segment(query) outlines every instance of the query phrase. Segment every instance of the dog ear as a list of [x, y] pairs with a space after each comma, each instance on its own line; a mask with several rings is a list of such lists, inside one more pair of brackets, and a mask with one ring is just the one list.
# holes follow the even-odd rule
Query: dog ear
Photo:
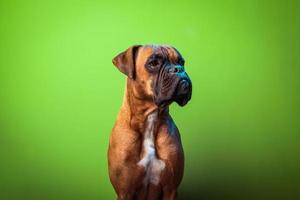
[[119, 70], [120, 71], [129, 77], [129, 78], [134, 79], [135, 71], [135, 61], [138, 49], [141, 45], [135, 45], [133, 46], [132, 46], [125, 51], [119, 54], [115, 57], [114, 57], [112, 61], [113, 63]]

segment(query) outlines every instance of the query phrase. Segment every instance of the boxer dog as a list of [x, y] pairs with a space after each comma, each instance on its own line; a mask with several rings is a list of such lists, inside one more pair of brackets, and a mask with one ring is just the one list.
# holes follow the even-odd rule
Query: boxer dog
[[112, 61], [115, 66], [123, 73], [127, 76], [125, 91], [122, 105], [110, 137], [108, 153], [108, 158], [109, 176], [112, 184], [117, 194], [117, 200], [171, 200], [176, 199], [177, 193], [177, 189], [183, 177], [184, 163], [184, 155], [179, 132], [174, 122], [169, 113], [169, 105], [174, 101], [182, 107], [190, 100], [192, 92], [192, 86], [191, 81], [184, 69], [184, 60], [180, 53], [173, 47], [164, 45], [136, 45], [129, 48], [115, 57]]

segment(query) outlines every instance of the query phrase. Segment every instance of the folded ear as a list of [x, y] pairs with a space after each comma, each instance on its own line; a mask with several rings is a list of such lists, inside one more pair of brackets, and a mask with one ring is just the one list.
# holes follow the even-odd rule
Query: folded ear
[[135, 60], [138, 49], [141, 45], [136, 45], [132, 46], [125, 51], [119, 54], [115, 57], [114, 57], [112, 61], [115, 66], [123, 73], [129, 77], [129, 78], [134, 79], [135, 71]]

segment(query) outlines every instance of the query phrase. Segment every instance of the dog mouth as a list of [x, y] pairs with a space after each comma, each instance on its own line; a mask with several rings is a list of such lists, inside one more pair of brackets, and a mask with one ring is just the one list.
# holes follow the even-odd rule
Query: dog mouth
[[164, 80], [160, 88], [159, 86], [156, 90], [156, 95], [154, 96], [154, 100], [155, 104], [159, 107], [165, 107], [169, 105], [173, 102], [175, 101], [179, 106], [184, 106], [188, 103], [191, 98], [192, 92], [192, 85], [190, 80], [187, 75], [185, 77], [177, 78], [170, 79]]
[[182, 106], [186, 105], [191, 98], [192, 91], [192, 87], [191, 82], [189, 79], [181, 79], [177, 85], [174, 95], [174, 100], [178, 105]]

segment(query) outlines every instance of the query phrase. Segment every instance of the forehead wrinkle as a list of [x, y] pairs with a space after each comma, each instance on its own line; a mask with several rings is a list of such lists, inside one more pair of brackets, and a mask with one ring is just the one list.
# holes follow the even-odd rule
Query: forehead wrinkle
[[147, 54], [148, 55], [147, 58], [148, 59], [153, 56], [156, 55], [161, 55], [164, 57], [162, 58], [167, 58], [167, 59], [169, 58], [169, 54], [167, 50], [164, 46], [158, 45], [145, 45], [144, 48], [145, 49], [149, 51], [146, 51], [151, 53]]
[[170, 54], [170, 60], [174, 62], [177, 62], [181, 56], [178, 51], [177, 51], [172, 47], [168, 46], [167, 48], [166, 46], [169, 56]]
[[167, 49], [167, 47], [161, 46], [160, 49], [164, 57], [169, 58], [169, 53]]
[[147, 52], [146, 60], [151, 57], [151, 56], [155, 54], [159, 54], [163, 56], [163, 57], [167, 59], [171, 62], [174, 63], [178, 62], [179, 59], [183, 57], [181, 55], [174, 47], [167, 45], [160, 45], [152, 44], [148, 44], [143, 46], [144, 51]]

